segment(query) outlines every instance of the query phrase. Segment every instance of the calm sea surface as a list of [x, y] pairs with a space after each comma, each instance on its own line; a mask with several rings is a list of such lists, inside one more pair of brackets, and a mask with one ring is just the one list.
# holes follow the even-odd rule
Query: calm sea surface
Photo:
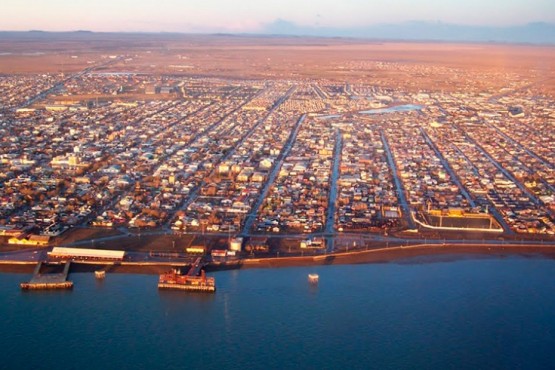
[[[93, 274], [73, 274], [69, 277], [76, 284], [72, 292], [21, 292], [18, 284], [30, 276], [18, 274], [0, 274], [1, 359], [0, 369], [189, 369], [289, 369], [555, 369], [555, 261], [541, 258], [508, 257], [491, 259], [469, 258], [445, 262], [406, 261], [399, 263], [232, 271], [215, 273], [218, 291], [213, 295], [157, 291], [157, 276], [112, 274], [103, 281], [96, 281]], [[308, 285], [307, 275], [314, 272], [320, 274], [320, 284], [316, 287]]]

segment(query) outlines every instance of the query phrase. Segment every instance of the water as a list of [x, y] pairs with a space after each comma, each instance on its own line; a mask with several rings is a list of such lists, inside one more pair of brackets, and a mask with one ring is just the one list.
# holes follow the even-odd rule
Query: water
[[383, 108], [367, 110], [359, 112], [359, 113], [364, 114], [381, 114], [385, 113], [404, 112], [413, 111], [418, 110], [418, 111], [423, 109], [423, 107], [419, 105], [408, 104], [406, 105], [401, 105], [385, 108]]
[[336, 114], [332, 114], [328, 115], [320, 115], [315, 117], [319, 119], [325, 119], [323, 120], [331, 119], [340, 118], [343, 116]]
[[[493, 259], [466, 259], [447, 262], [414, 262], [361, 265], [247, 270], [215, 273], [219, 290], [213, 295], [195, 294], [156, 290], [156, 276], [109, 274], [104, 281], [96, 281], [93, 274], [71, 274], [75, 290], [64, 292], [20, 292], [18, 285], [27, 275], [0, 274], [2, 333], [0, 339], [3, 356], [0, 368], [13, 369], [35, 368], [82, 369], [111, 368], [179, 369], [190, 368], [217, 369], [281, 369], [291, 367], [321, 369], [424, 369], [517, 369], [522, 368], [547, 369], [555, 366], [552, 350], [555, 344], [555, 261], [541, 258], [508, 257]], [[308, 285], [307, 274], [313, 272], [320, 274], [320, 283], [316, 287]]]

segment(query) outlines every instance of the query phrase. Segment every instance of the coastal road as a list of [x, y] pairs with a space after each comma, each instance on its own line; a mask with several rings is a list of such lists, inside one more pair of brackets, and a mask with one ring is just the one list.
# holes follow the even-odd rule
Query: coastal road
[[[342, 234], [337, 236], [337, 244], [345, 246], [345, 251], [361, 251], [365, 249], [369, 251], [376, 250], [383, 250], [389, 248], [396, 249], [425, 247], [428, 246], [444, 246], [447, 250], [451, 247], [459, 246], [488, 247], [508, 247], [555, 248], [555, 239], [547, 240], [524, 240], [472, 239], [436, 239], [416, 238], [406, 239], [368, 234], [360, 233]], [[170, 252], [166, 254], [162, 252], [152, 255], [148, 252], [128, 251], [127, 262], [150, 263], [180, 263], [187, 264], [192, 261], [191, 256], [183, 256], [173, 257]], [[0, 253], [0, 264], [5, 263], [9, 264], [14, 262], [37, 262], [47, 260], [47, 253], [53, 247], [46, 247], [46, 248], [23, 250]], [[282, 235], [282, 237], [291, 238], [291, 235]], [[91, 243], [88, 241], [80, 241], [86, 244]], [[373, 242], [373, 246], [368, 244]], [[353, 245], [353, 249], [348, 247]], [[334, 252], [342, 253], [336, 250]]]
[[0, 261], [22, 261], [31, 262], [35, 261], [38, 262], [47, 258], [47, 251], [51, 250], [50, 246], [45, 248], [38, 248], [18, 250], [17, 251], [1, 252], [0, 255]]

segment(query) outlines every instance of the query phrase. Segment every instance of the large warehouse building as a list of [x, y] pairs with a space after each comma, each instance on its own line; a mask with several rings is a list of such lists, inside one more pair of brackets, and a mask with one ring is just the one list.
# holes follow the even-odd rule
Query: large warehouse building
[[93, 260], [98, 260], [121, 261], [125, 258], [125, 251], [111, 250], [84, 249], [80, 248], [76, 248], [54, 247], [52, 251], [48, 253], [49, 257], [61, 259], [70, 259]]

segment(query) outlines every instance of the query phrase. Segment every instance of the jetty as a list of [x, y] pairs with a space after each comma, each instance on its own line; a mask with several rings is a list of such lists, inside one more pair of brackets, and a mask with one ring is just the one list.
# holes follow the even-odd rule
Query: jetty
[[216, 289], [215, 284], [215, 279], [212, 277], [206, 277], [204, 269], [203, 270], [204, 264], [200, 256], [191, 266], [187, 274], [182, 274], [178, 268], [174, 268], [170, 272], [160, 275], [158, 285], [158, 289], [173, 289], [191, 291], [214, 293]]
[[32, 279], [28, 282], [24, 282], [20, 284], [21, 289], [26, 290], [40, 290], [63, 289], [71, 289], [73, 286], [73, 282], [67, 280], [71, 263], [69, 261], [62, 263], [56, 263], [40, 261], [35, 268]]

